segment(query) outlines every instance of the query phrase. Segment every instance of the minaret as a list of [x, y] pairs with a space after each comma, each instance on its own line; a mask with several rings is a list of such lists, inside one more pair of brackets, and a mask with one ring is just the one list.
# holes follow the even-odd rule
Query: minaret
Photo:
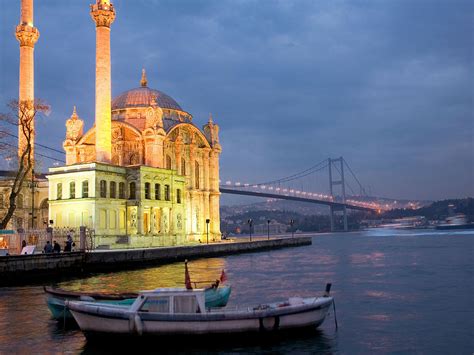
[[[31, 106], [30, 115], [34, 114], [33, 108], [34, 100], [34, 46], [39, 37], [39, 30], [33, 26], [33, 0], [21, 0], [21, 14], [20, 23], [16, 28], [16, 37], [20, 44], [20, 57], [19, 80], [19, 104], [22, 105], [26, 104]], [[18, 155], [21, 156], [27, 144], [26, 138], [23, 133], [21, 126], [19, 124], [18, 141]], [[34, 164], [34, 119], [31, 122], [32, 127], [31, 144], [32, 149], [31, 156]]]
[[97, 162], [111, 163], [111, 152], [112, 148], [111, 139], [111, 68], [110, 45], [110, 27], [115, 18], [115, 11], [113, 6], [109, 0], [96, 0], [96, 4], [91, 5], [91, 16], [96, 24], [96, 78], [95, 111], [96, 159]]

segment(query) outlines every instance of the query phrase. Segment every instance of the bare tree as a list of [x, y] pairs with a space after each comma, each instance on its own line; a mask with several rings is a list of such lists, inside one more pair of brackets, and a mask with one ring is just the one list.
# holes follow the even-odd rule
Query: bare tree
[[22, 138], [22, 146], [17, 149], [16, 145], [12, 144], [7, 141], [7, 137], [16, 137], [6, 129], [0, 130], [0, 152], [8, 157], [17, 159], [17, 165], [11, 176], [11, 182], [8, 207], [5, 215], [1, 218], [0, 225], [0, 229], [5, 229], [14, 214], [16, 207], [17, 198], [24, 186], [26, 178], [31, 174], [34, 167], [34, 138], [35, 134], [34, 121], [38, 113], [48, 113], [50, 108], [47, 104], [40, 100], [25, 100], [20, 102], [16, 100], [12, 100], [8, 106], [12, 112], [5, 114], [0, 114], [0, 122], [9, 124], [19, 127], [18, 133]]

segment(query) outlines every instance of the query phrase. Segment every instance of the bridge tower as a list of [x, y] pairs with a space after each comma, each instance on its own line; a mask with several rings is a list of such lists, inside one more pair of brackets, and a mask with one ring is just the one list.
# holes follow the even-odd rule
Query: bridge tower
[[[329, 180], [330, 194], [334, 202], [334, 186], [341, 185], [341, 192], [342, 202], [344, 205], [342, 208], [343, 216], [344, 231], [348, 231], [347, 214], [347, 209], [345, 205], [346, 202], [345, 188], [344, 171], [344, 161], [342, 156], [334, 159], [328, 158]], [[331, 231], [335, 231], [335, 226], [334, 221], [335, 211], [338, 209], [333, 206], [330, 206], [330, 223]], [[340, 174], [340, 180], [335, 180], [333, 177], [333, 166]], [[340, 164], [340, 169], [336, 166]]]

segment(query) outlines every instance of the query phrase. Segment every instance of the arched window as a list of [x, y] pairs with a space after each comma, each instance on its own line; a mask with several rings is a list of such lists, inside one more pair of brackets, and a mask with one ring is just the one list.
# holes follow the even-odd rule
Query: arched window
[[115, 181], [111, 181], [110, 184], [110, 198], [116, 198], [116, 183]]
[[75, 182], [70, 182], [69, 188], [70, 192], [70, 199], [74, 199], [75, 197]]
[[86, 180], [82, 182], [82, 198], [88, 198], [89, 196], [89, 187], [88, 180]]
[[57, 200], [61, 200], [62, 198], [62, 183], [58, 183], [57, 186]]
[[171, 157], [168, 155], [166, 155], [166, 169], [171, 170], [172, 167], [171, 166], [172, 162], [171, 164]]
[[121, 199], [125, 199], [125, 186], [124, 182], [120, 182], [119, 185], [119, 198]]
[[150, 193], [151, 186], [149, 182], [146, 182], [145, 185], [145, 199], [151, 199], [151, 191]]
[[129, 199], [136, 199], [136, 184], [135, 182], [131, 182], [129, 185]]
[[170, 201], [170, 185], [165, 185], [164, 187], [164, 191], [165, 199], [166, 201]]
[[199, 189], [200, 185], [200, 166], [198, 162], [196, 160], [195, 162], [195, 188], [198, 189]]
[[181, 158], [181, 175], [184, 175], [182, 176], [186, 175], [186, 162], [184, 158]]
[[100, 183], [100, 197], [102, 198], [106, 198], [107, 192], [107, 182], [105, 180], [101, 180]]

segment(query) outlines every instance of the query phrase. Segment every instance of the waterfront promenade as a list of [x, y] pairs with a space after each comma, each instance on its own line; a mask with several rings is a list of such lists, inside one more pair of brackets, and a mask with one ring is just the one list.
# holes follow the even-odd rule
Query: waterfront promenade
[[77, 276], [94, 272], [104, 272], [147, 267], [153, 265], [206, 257], [213, 257], [240, 253], [251, 252], [307, 245], [311, 245], [311, 238], [306, 236], [298, 236], [293, 238], [280, 237], [276, 238], [255, 238], [251, 240], [229, 240], [216, 243], [169, 247], [109, 250], [98, 250], [90, 252], [76, 252], [56, 254], [46, 254], [16, 255], [0, 257], [0, 285], [17, 284], [24, 284], [41, 280], [45, 277], [56, 277]]

